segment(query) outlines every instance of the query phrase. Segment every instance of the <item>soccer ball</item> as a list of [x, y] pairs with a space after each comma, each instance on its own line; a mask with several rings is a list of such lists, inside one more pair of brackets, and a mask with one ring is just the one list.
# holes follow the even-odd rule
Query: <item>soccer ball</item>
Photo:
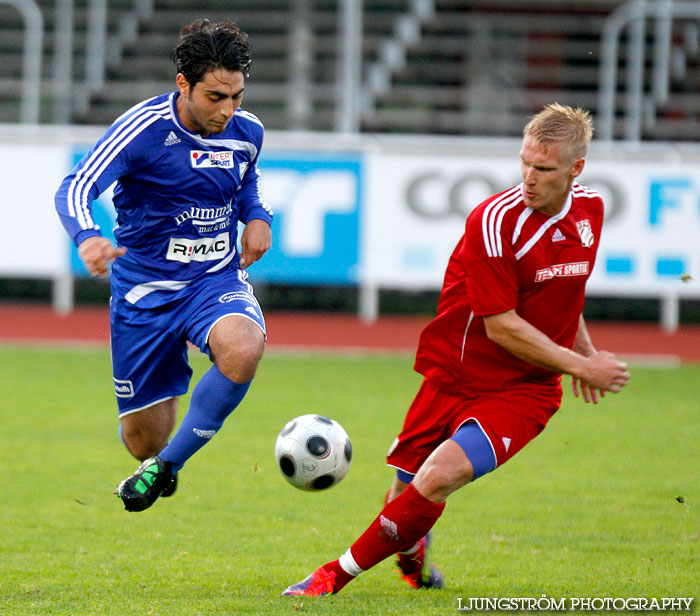
[[275, 455], [278, 466], [284, 478], [292, 485], [302, 490], [313, 491], [324, 490], [340, 482], [348, 472], [352, 458], [352, 447], [348, 435], [339, 423], [325, 416], [314, 414], [306, 414], [291, 420], [278, 435], [275, 446]]

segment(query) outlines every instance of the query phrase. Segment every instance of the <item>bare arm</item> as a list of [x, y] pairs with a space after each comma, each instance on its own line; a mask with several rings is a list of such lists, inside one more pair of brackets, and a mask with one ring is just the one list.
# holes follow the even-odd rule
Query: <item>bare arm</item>
[[593, 355], [596, 351], [586, 326], [586, 324], [582, 314], [579, 318], [579, 325], [573, 345], [573, 350], [578, 353], [586, 357]]
[[[630, 380], [626, 364], [617, 360], [613, 354], [605, 351], [595, 352], [582, 320], [579, 324], [579, 328], [573, 350], [558, 345], [542, 332], [520, 317], [513, 309], [502, 313], [484, 317], [487, 336], [517, 357], [534, 365], [556, 372], [569, 374], [588, 391], [593, 390], [618, 392]], [[597, 396], [592, 396], [593, 403], [597, 403]]]
[[[573, 350], [585, 357], [590, 357], [595, 355], [596, 351], [586, 326], [586, 324], [582, 314], [579, 319], [579, 325], [573, 345]], [[604, 397], [606, 391], [592, 387], [577, 377], [572, 375], [571, 385], [573, 393], [575, 397], [583, 396], [585, 402], [592, 402], [597, 404], [599, 400], [599, 396]]]

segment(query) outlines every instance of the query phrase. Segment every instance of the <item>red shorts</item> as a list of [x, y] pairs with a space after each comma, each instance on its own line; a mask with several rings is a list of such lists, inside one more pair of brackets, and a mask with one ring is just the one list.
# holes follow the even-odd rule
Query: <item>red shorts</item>
[[441, 443], [448, 439], [464, 424], [470, 422], [478, 423], [490, 441], [499, 466], [512, 457], [543, 430], [550, 418], [560, 408], [562, 393], [561, 384], [546, 384], [521, 383], [492, 394], [486, 394], [467, 399], [442, 391], [425, 379], [407, 414], [402, 430], [387, 454], [387, 464], [414, 475], [426, 459]]

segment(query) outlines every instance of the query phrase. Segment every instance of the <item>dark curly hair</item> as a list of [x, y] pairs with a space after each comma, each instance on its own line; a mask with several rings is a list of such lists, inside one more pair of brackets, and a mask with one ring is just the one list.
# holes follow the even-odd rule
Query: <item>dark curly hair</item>
[[207, 19], [200, 19], [182, 28], [178, 45], [171, 51], [171, 58], [175, 64], [178, 73], [182, 73], [192, 88], [202, 80], [205, 74], [216, 67], [231, 71], [239, 71], [248, 78], [251, 61], [250, 47], [247, 34], [238, 28], [233, 21], [226, 19], [216, 24]]

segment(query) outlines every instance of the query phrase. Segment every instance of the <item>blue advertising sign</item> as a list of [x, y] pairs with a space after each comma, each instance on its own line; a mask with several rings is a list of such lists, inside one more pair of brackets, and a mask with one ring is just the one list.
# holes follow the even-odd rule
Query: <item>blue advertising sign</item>
[[262, 260], [250, 267], [251, 278], [277, 283], [357, 285], [360, 253], [360, 216], [363, 173], [361, 156], [355, 153], [282, 152], [268, 150], [259, 166], [261, 171], [261, 188], [263, 197], [274, 210], [273, 244]]

